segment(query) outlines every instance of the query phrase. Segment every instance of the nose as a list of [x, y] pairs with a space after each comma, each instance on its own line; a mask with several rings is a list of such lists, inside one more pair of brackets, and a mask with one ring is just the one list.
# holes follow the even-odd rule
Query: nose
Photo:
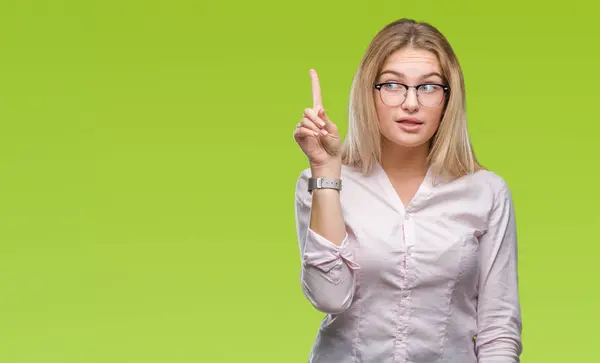
[[403, 107], [401, 108], [407, 112], [412, 113], [413, 113], [417, 111], [419, 107], [419, 103], [418, 102], [416, 89], [412, 88], [408, 88], [406, 92], [406, 97], [404, 101], [401, 106]]

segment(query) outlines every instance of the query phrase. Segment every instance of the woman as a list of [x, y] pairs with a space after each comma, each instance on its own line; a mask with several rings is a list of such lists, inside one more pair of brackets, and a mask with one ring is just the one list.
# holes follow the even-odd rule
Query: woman
[[342, 144], [337, 127], [324, 112], [317, 73], [312, 69], [313, 107], [306, 110], [294, 133], [295, 140], [308, 158], [309, 167], [301, 173], [296, 186], [296, 224], [302, 260], [301, 281], [303, 292], [316, 309], [327, 314], [320, 327], [310, 355], [310, 363], [395, 362], [428, 363], [519, 363], [521, 352], [521, 317], [518, 293], [516, 226], [511, 194], [507, 185], [501, 177], [478, 164], [471, 147], [466, 124], [464, 79], [454, 52], [444, 36], [429, 24], [402, 19], [388, 25], [376, 35], [365, 54], [352, 85], [348, 135]]

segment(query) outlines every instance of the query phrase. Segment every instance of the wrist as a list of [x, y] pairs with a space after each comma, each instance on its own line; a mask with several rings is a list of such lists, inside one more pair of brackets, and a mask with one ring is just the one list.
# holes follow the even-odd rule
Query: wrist
[[311, 178], [326, 178], [341, 179], [341, 161], [333, 161], [318, 165], [310, 165], [311, 173]]

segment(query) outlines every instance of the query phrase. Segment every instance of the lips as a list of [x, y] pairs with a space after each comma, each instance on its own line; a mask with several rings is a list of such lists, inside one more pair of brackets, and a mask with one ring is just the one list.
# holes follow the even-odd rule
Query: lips
[[408, 125], [420, 125], [424, 123], [418, 119], [414, 118], [402, 118], [396, 121], [396, 122]]
[[407, 118], [402, 118], [396, 121], [396, 122], [398, 126], [403, 132], [410, 133], [416, 133], [420, 132], [421, 129], [422, 131], [422, 125], [425, 123], [415, 118], [411, 118], [405, 117]]

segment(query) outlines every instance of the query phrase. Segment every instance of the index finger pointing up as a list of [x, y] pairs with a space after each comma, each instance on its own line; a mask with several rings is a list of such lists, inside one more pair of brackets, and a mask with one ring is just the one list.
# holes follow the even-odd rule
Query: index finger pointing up
[[318, 108], [322, 108], [321, 90], [320, 88], [319, 79], [316, 70], [312, 69], [311, 68], [310, 73], [312, 84], [313, 106], [313, 107], [316, 111]]

